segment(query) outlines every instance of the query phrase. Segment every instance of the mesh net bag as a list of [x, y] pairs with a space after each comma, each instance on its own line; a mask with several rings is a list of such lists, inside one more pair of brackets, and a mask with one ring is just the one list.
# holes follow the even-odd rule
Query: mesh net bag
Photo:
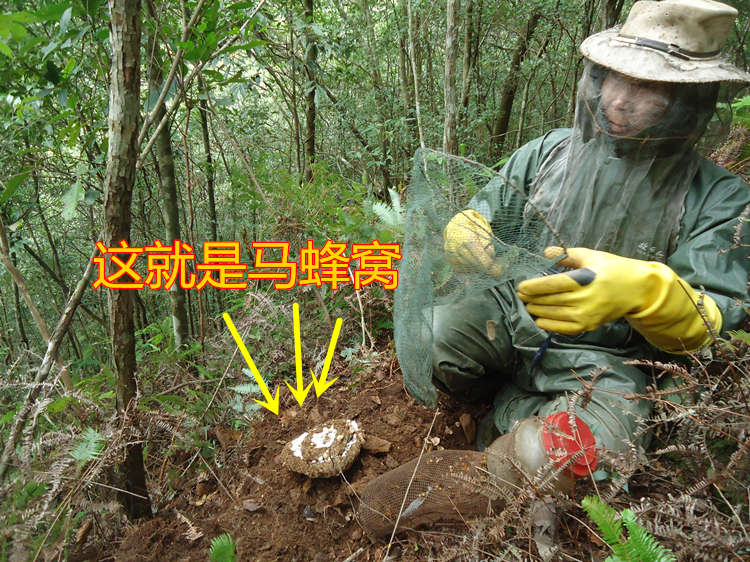
[[543, 419], [533, 416], [519, 421], [511, 431], [499, 437], [483, 452], [455, 450], [431, 451], [368, 482], [360, 495], [359, 522], [368, 534], [375, 538], [383, 538], [398, 530], [421, 527], [440, 522], [450, 524], [465, 523], [471, 518], [496, 513], [510, 504], [527, 498], [530, 490], [536, 493], [566, 492], [572, 489], [574, 479], [588, 476], [598, 466], [594, 437], [584, 422], [566, 412], [560, 412]]
[[391, 534], [398, 518], [398, 529], [415, 528], [438, 522], [458, 521], [487, 514], [488, 509], [497, 496], [492, 490], [491, 477], [487, 471], [487, 454], [483, 452], [455, 450], [429, 451], [421, 459], [415, 459], [392, 470], [369, 482], [360, 495], [359, 522], [368, 534], [376, 538], [384, 538]]
[[[399, 271], [399, 283], [394, 296], [394, 333], [397, 353], [407, 389], [418, 401], [433, 408], [437, 403], [437, 393], [432, 381], [433, 310], [436, 306], [454, 303], [473, 294], [508, 280], [538, 276], [555, 263], [543, 257], [540, 233], [544, 231], [548, 240], [550, 230], [541, 214], [536, 212], [520, 189], [498, 173], [474, 161], [426, 149], [419, 149], [415, 155], [408, 199], [405, 237]], [[514, 200], [523, 202], [520, 209], [517, 203], [504, 208], [489, 218], [489, 210], [468, 215], [463, 225], [453, 230], [452, 240], [461, 253], [461, 263], [452, 262], [445, 251], [444, 230], [453, 217], [467, 207], [473, 195], [485, 187], [514, 191]], [[491, 233], [483, 229], [484, 219], [492, 219]]]

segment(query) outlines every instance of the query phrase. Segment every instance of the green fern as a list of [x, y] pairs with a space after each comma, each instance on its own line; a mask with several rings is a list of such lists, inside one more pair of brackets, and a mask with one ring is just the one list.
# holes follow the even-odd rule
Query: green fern
[[[618, 515], [615, 509], [605, 503], [598, 496], [588, 496], [581, 501], [582, 506], [591, 520], [595, 522], [599, 529], [605, 542], [612, 549], [613, 555], [608, 557], [605, 562], [675, 562], [676, 559], [670, 550], [658, 543], [644, 528], [639, 525], [633, 512], [629, 509], [623, 510], [622, 514]], [[623, 523], [628, 533], [627, 539], [623, 539], [622, 532]]]
[[658, 543], [655, 538], [648, 533], [645, 529], [638, 524], [635, 516], [631, 510], [627, 509], [622, 511], [622, 519], [628, 532], [629, 536], [626, 546], [630, 544], [633, 553], [639, 556], [636, 560], [644, 560], [656, 562], [674, 562], [676, 559], [670, 550]]
[[81, 434], [79, 443], [70, 453], [72, 457], [82, 463], [97, 459], [99, 457], [104, 446], [105, 438], [102, 434], [91, 428], [88, 428]]
[[733, 338], [741, 341], [749, 345], [750, 345], [750, 333], [746, 331], [742, 330], [730, 330], [726, 332]]
[[235, 550], [237, 545], [229, 533], [225, 533], [212, 539], [210, 550], [210, 562], [234, 562], [236, 558]]
[[391, 205], [378, 201], [372, 202], [372, 210], [378, 217], [383, 225], [389, 227], [398, 232], [402, 232], [405, 222], [404, 210], [401, 205], [399, 194], [394, 190], [389, 188], [389, 192], [392, 204]]

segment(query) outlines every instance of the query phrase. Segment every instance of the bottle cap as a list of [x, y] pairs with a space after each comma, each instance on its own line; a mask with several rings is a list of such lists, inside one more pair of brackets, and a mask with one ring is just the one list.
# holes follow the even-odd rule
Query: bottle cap
[[[575, 415], [569, 416], [568, 412], [558, 412], [546, 418], [545, 425], [542, 430], [542, 437], [544, 445], [551, 459], [555, 462], [557, 466], [561, 466], [568, 462], [572, 457], [581, 451], [584, 451], [568, 465], [574, 477], [582, 477], [587, 475], [597, 467], [597, 461], [596, 442], [591, 430], [585, 422]], [[570, 418], [575, 420], [575, 431], [571, 431]]]

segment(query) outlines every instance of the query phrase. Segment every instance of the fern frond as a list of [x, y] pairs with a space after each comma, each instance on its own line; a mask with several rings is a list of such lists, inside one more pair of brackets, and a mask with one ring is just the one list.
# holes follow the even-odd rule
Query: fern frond
[[98, 458], [104, 445], [105, 436], [92, 428], [87, 428], [81, 435], [81, 440], [75, 448], [70, 453], [73, 458], [81, 462], [87, 462]]
[[377, 201], [372, 203], [373, 212], [377, 215], [379, 219], [383, 224], [392, 227], [397, 226], [402, 223], [401, 217], [394, 208], [380, 201]]
[[616, 510], [602, 501], [598, 496], [587, 496], [582, 500], [581, 505], [589, 517], [598, 527], [606, 543], [613, 548], [621, 543], [622, 529], [622, 522], [618, 516]]
[[400, 196], [394, 189], [390, 188], [388, 190], [391, 200], [393, 210], [401, 217], [404, 215], [404, 211], [401, 205]]
[[646, 562], [676, 562], [676, 558], [669, 549], [658, 543], [655, 538], [648, 533], [645, 529], [638, 524], [635, 516], [631, 510], [627, 509], [622, 511], [622, 520], [628, 531], [629, 537], [625, 544], [631, 559]]
[[212, 539], [210, 550], [210, 562], [234, 562], [236, 556], [235, 552], [236, 544], [232, 537], [227, 532]]

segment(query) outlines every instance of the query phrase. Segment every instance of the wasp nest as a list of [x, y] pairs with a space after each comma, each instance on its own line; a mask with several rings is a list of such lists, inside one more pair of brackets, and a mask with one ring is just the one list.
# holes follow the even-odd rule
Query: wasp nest
[[364, 436], [356, 421], [344, 419], [336, 419], [320, 425], [300, 435], [285, 445], [281, 454], [281, 460], [286, 467], [293, 471], [301, 473], [313, 478], [331, 477], [349, 468], [359, 454], [361, 446], [364, 440]]

